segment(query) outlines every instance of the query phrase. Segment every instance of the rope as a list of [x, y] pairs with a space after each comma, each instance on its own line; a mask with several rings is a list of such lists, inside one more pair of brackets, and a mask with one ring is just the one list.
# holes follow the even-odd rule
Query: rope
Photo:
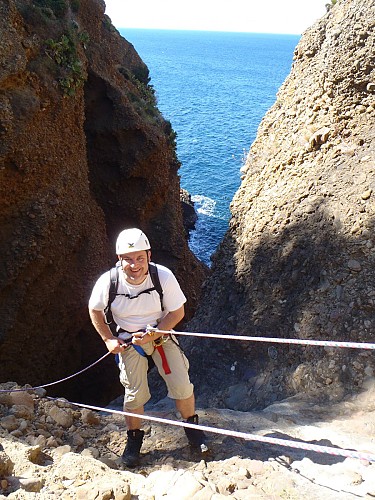
[[[299, 441], [287, 440], [265, 436], [257, 435], [225, 429], [216, 428], [177, 421], [146, 415], [141, 415], [123, 411], [105, 408], [84, 404], [67, 401], [64, 398], [63, 402], [71, 404], [78, 407], [115, 414], [140, 418], [151, 421], [183, 427], [187, 427], [213, 433], [240, 438], [245, 440], [256, 441], [291, 448], [299, 449], [337, 456], [355, 458], [371, 462], [375, 462], [375, 454], [368, 453], [355, 450], [351, 450], [325, 446], [316, 445]], [[60, 400], [57, 398], [49, 398], [47, 399]]]
[[38, 386], [34, 387], [24, 388], [20, 389], [16, 389], [0, 390], [0, 393], [19, 392], [24, 392], [38, 389], [47, 387], [58, 384], [64, 382], [81, 374], [94, 366], [99, 363], [109, 355], [112, 353], [108, 352], [107, 353], [91, 364], [85, 368], [71, 375], [57, 381]]
[[[328, 347], [349, 348], [375, 350], [375, 343], [335, 342], [337, 341], [290, 339], [267, 337], [257, 337], [237, 335], [213, 334], [193, 332], [187, 332], [163, 330], [151, 327], [147, 327], [146, 332], [151, 331], [164, 334], [168, 334], [172, 333], [175, 335], [200, 337], [233, 340], [264, 342], [274, 343], [293, 344], [320, 346]], [[11, 392], [23, 392], [47, 387], [61, 383], [77, 376], [99, 363], [111, 353], [108, 352], [89, 366], [74, 374], [54, 382], [34, 387], [10, 390], [0, 390], [0, 393]]]
[[[148, 420], [183, 427], [188, 427], [214, 433], [240, 438], [247, 440], [256, 441], [292, 448], [295, 448], [338, 456], [348, 457], [375, 462], [375, 455], [354, 450], [350, 450], [310, 444], [298, 441], [287, 440], [251, 434], [224, 429], [220, 429], [183, 422], [174, 421], [147, 415], [138, 416], [140, 415], [117, 410], [113, 410], [64, 400], [64, 402], [79, 407], [115, 414], [138, 417]], [[179, 332], [173, 331], [173, 335], [180, 335], [233, 340], [252, 341], [278, 343], [284, 343], [323, 346], [369, 349], [375, 349], [375, 344], [367, 343], [341, 342], [275, 338], [217, 334], [210, 334], [191, 332]], [[68, 380], [81, 374], [99, 363], [112, 353], [108, 352], [96, 361], [85, 368], [65, 378], [46, 384], [34, 387], [19, 389], [0, 390], [0, 393], [11, 392], [23, 392], [48, 387]], [[160, 333], [171, 333], [171, 331], [161, 330], [152, 328], [151, 330]], [[47, 399], [59, 401], [59, 398], [54, 398], [48, 397]]]
[[200, 337], [233, 340], [264, 342], [274, 343], [295, 344], [319, 346], [345, 348], [368, 349], [375, 350], [375, 343], [366, 343], [344, 342], [329, 341], [323, 340], [322, 341], [316, 340], [293, 339], [289, 339], [265, 337], [256, 337], [236, 335], [214, 334], [187, 332], [160, 330], [156, 328], [150, 328], [150, 330], [160, 333], [166, 334], [167, 333], [175, 335]]

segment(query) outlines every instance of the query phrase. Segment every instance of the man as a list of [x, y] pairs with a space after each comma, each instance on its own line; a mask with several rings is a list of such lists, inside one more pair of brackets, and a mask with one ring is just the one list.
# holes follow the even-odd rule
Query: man
[[[148, 325], [157, 326], [158, 329], [170, 331], [184, 318], [184, 305], [186, 299], [173, 273], [162, 265], [156, 265], [163, 294], [163, 305], [151, 279], [149, 268], [151, 257], [151, 249], [147, 236], [139, 229], [133, 228], [122, 231], [117, 238], [116, 251], [119, 261], [120, 269], [116, 296], [111, 305], [113, 319], [117, 326], [117, 336], [113, 335], [105, 319], [105, 310], [109, 302], [110, 278], [110, 271], [103, 274], [95, 284], [89, 303], [90, 317], [95, 328], [111, 353], [119, 355], [120, 382], [125, 386], [124, 410], [135, 415], [126, 417], [127, 431], [127, 442], [122, 458], [125, 465], [132, 468], [138, 465], [144, 432], [141, 427], [144, 404], [151, 398], [147, 379], [148, 361], [145, 355], [151, 355], [156, 367], [166, 383], [169, 397], [175, 400], [176, 408], [187, 423], [198, 424], [198, 417], [195, 413], [195, 401], [193, 389], [188, 373], [189, 363], [173, 335], [163, 335], [153, 331], [145, 332]], [[201, 430], [183, 427], [191, 446], [206, 451], [204, 434]]]

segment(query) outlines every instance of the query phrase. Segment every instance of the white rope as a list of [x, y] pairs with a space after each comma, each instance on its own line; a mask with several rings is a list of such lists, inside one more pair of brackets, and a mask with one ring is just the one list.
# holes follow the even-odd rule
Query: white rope
[[[187, 423], [187, 422], [176, 421], [148, 415], [141, 415], [123, 411], [98, 407], [90, 405], [72, 402], [68, 401], [64, 399], [60, 399], [62, 402], [71, 404], [83, 408], [115, 414], [140, 418], [146, 420], [182, 427], [187, 427], [213, 433], [245, 439], [243, 440], [257, 441], [280, 446], [306, 450], [330, 455], [348, 457], [375, 462], [375, 454], [370, 453], [325, 446], [316, 445], [299, 441], [287, 440], [265, 436], [257, 435], [241, 432]], [[47, 398], [59, 401], [58, 398], [53, 398]]]
[[19, 392], [25, 392], [39, 389], [48, 387], [64, 382], [81, 374], [94, 366], [99, 363], [105, 358], [111, 354], [112, 353], [108, 352], [105, 354], [97, 360], [88, 366], [73, 374], [62, 379], [49, 383], [33, 387], [24, 388], [20, 389], [16, 389], [0, 390], [0, 393]]
[[[135, 417], [167, 424], [183, 427], [188, 427], [214, 433], [240, 438], [247, 440], [256, 441], [287, 447], [308, 450], [337, 456], [350, 457], [375, 462], [375, 455], [368, 453], [331, 447], [315, 445], [298, 441], [286, 440], [275, 438], [222, 429], [215, 428], [160, 418], [147, 415], [140, 415], [122, 411], [103, 408], [85, 404], [70, 402], [64, 399], [47, 397], [52, 400], [63, 401], [76, 406], [93, 410]], [[265, 337], [256, 337], [237, 335], [211, 334], [192, 332], [185, 332], [161, 330], [151, 327], [147, 327], [146, 332], [151, 331], [164, 334], [168, 334], [232, 340], [264, 342], [275, 343], [294, 344], [363, 349], [375, 349], [375, 343], [370, 343], [343, 342], [294, 339], [288, 339]], [[34, 387], [20, 389], [0, 390], [0, 393], [7, 392], [28, 391], [51, 386], [72, 378], [84, 372], [101, 361], [111, 353], [108, 352], [89, 366], [78, 372], [55, 382]]]
[[191, 336], [218, 339], [264, 342], [273, 343], [293, 344], [310, 345], [329, 347], [354, 348], [359, 349], [368, 349], [375, 350], [375, 343], [366, 343], [344, 342], [321, 340], [290, 339], [266, 337], [257, 337], [227, 334], [213, 334], [192, 332], [188, 332], [160, 330], [156, 328], [148, 328], [148, 330], [153, 331], [157, 333], [178, 335], [185, 336]]

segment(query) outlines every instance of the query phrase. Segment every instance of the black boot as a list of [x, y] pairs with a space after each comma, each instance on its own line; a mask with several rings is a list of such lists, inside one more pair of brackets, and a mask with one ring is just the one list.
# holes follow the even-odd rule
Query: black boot
[[[203, 431], [199, 429], [196, 429], [188, 427], [184, 427], [184, 430], [189, 442], [190, 446], [195, 449], [199, 450], [204, 453], [208, 451], [206, 444], [206, 437]], [[198, 415], [196, 414], [187, 419], [186, 422], [187, 423], [198, 425]]]
[[130, 468], [137, 466], [139, 463], [140, 454], [140, 450], [142, 445], [144, 434], [143, 430], [136, 429], [134, 430], [127, 430], [127, 441], [125, 449], [122, 456], [122, 460], [125, 465]]

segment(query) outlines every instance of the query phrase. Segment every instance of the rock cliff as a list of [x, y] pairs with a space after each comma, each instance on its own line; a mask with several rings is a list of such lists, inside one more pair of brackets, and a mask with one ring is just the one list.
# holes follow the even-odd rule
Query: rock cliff
[[[205, 285], [199, 311], [188, 327], [199, 331], [273, 337], [363, 342], [372, 342], [375, 323], [375, 242], [374, 238], [375, 190], [375, 8], [373, 0], [341, 0], [303, 35], [296, 49], [290, 74], [278, 92], [276, 103], [263, 118], [242, 170], [242, 183], [232, 202], [230, 228], [213, 258], [212, 275]], [[372, 375], [375, 366], [373, 351], [247, 342], [194, 341], [193, 372], [199, 371], [203, 393], [207, 395], [211, 380], [217, 381], [220, 376], [222, 392], [211, 402], [235, 409], [248, 410], [298, 392], [310, 392], [330, 400], [340, 399], [346, 392], [360, 389], [364, 377]], [[205, 367], [198, 362], [199, 351], [205, 350]]]
[[[2, 256], [0, 268], [1, 331], [0, 336], [0, 379], [33, 384], [45, 383], [70, 374], [105, 352], [101, 342], [89, 325], [87, 302], [95, 279], [114, 262], [114, 242], [119, 231], [126, 227], [138, 226], [145, 230], [152, 243], [154, 260], [173, 268], [189, 299], [188, 317], [195, 308], [205, 270], [188, 249], [180, 205], [179, 164], [175, 154], [174, 132], [157, 108], [147, 69], [132, 45], [121, 37], [105, 13], [105, 3], [100, 0], [0, 0], [0, 252]], [[64, 389], [65, 394], [81, 394], [85, 400], [95, 399], [100, 392], [111, 398], [118, 377], [110, 361], [106, 366]]]

